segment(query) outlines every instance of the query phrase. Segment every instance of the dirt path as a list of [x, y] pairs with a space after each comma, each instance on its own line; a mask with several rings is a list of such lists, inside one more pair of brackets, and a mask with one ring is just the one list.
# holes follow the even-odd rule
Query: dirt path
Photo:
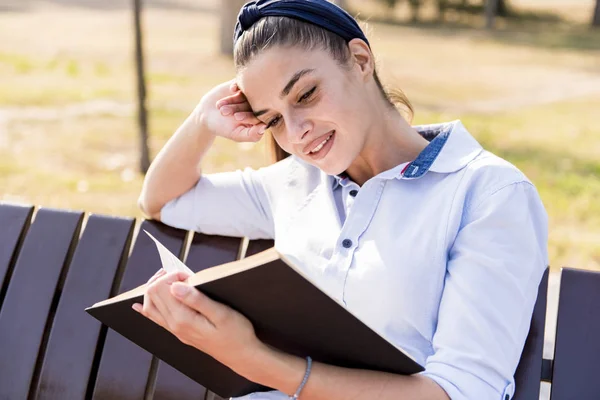
[[[493, 99], [441, 105], [414, 104], [417, 109], [429, 111], [442, 111], [446, 113], [467, 114], [485, 114], [518, 110], [529, 107], [564, 101], [595, 94], [600, 95], [600, 76], [593, 76], [587, 75], [565, 83], [558, 82], [553, 86], [540, 87], [536, 90]], [[34, 106], [10, 107], [0, 107], [0, 132], [2, 124], [14, 120], [45, 121], [100, 115], [123, 117], [135, 115], [136, 105], [132, 102], [120, 102], [109, 99], [100, 99], [90, 101], [75, 103], [59, 107], [38, 107]], [[165, 103], [159, 107], [169, 110], [186, 111], [190, 110], [189, 104]]]

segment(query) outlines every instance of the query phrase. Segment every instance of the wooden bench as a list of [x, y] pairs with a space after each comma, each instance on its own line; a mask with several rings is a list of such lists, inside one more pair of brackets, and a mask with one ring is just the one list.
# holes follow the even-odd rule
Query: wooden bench
[[[69, 211], [0, 204], [0, 399], [121, 399], [126, 400], [159, 399], [218, 399], [199, 385], [119, 335], [107, 329], [84, 312], [84, 307], [144, 283], [160, 266], [154, 245], [146, 235], [137, 235], [140, 227], [150, 232], [195, 270], [200, 270], [264, 250], [272, 245], [271, 241], [246, 241], [242, 239], [210, 236], [173, 229], [154, 221], [136, 221], [130, 218], [120, 218]], [[600, 273], [563, 268], [554, 361], [542, 359], [546, 304], [547, 274], [542, 283], [529, 335], [516, 376], [518, 400], [538, 400], [541, 380], [552, 382], [552, 400], [599, 400], [600, 396], [597, 361], [600, 355], [600, 320], [597, 316], [600, 309]]]

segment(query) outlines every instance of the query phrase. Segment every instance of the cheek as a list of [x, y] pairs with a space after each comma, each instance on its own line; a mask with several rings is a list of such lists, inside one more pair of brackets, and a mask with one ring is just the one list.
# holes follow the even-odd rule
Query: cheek
[[289, 141], [287, 139], [285, 132], [276, 132], [272, 131], [272, 136], [276, 143], [284, 150], [289, 153], [292, 153], [291, 149], [289, 145]]

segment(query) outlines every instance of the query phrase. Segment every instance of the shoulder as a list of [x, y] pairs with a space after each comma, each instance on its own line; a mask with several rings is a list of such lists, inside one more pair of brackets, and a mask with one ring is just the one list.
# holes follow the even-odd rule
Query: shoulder
[[495, 194], [502, 191], [519, 190], [524, 190], [531, 196], [539, 198], [538, 194], [532, 182], [523, 172], [510, 162], [486, 150], [482, 150], [481, 153], [465, 166], [461, 173], [459, 189], [464, 192], [465, 206], [466, 209], [471, 209], [487, 199], [491, 198]]
[[500, 187], [516, 183], [524, 183], [533, 184], [523, 172], [510, 162], [486, 150], [482, 150], [480, 154], [476, 157], [466, 166], [464, 171], [465, 177], [473, 184], [481, 185], [490, 190], [494, 190]]

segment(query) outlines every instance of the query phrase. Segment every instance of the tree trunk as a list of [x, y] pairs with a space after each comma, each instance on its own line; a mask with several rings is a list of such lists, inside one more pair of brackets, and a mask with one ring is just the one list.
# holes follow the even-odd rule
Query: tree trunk
[[437, 17], [439, 22], [443, 22], [445, 18], [445, 14], [447, 7], [447, 0], [437, 0]]
[[498, 0], [498, 2], [496, 14], [497, 16], [506, 17], [507, 17], [509, 13], [509, 9], [507, 4], [507, 0]]
[[416, 24], [419, 20], [419, 13], [421, 6], [421, 0], [409, 0], [409, 2], [411, 10], [411, 22]]
[[597, 0], [592, 20], [592, 26], [595, 27], [600, 27], [600, 0]]
[[222, 55], [233, 55], [233, 38], [234, 28], [237, 21], [237, 17], [241, 8], [248, 0], [221, 0], [220, 19], [221, 17], [220, 34], [220, 50]]
[[146, 103], [146, 86], [144, 70], [143, 49], [143, 45], [141, 23], [141, 0], [133, 0], [134, 25], [135, 39], [135, 50], [136, 72], [138, 95], [138, 114], [140, 149], [140, 172], [145, 174], [150, 166], [150, 158], [148, 142], [148, 129]]
[[336, 4], [341, 8], [345, 10], [349, 10], [347, 8], [347, 0], [331, 0], [332, 2]]
[[493, 29], [495, 26], [495, 18], [497, 15], [498, 8], [500, 0], [486, 0], [485, 6], [486, 26], [487, 29]]

